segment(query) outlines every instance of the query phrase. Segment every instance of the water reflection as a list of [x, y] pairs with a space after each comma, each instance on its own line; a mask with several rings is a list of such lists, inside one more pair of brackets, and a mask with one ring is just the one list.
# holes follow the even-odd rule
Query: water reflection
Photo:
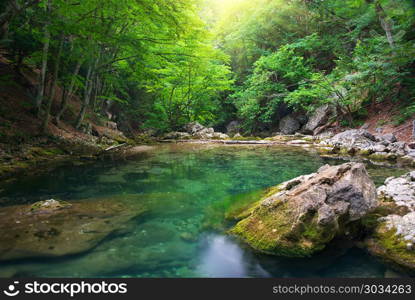
[[206, 237], [202, 244], [203, 249], [201, 254], [198, 273], [203, 277], [213, 277], [217, 278], [232, 277], [268, 277], [270, 276], [259, 264], [250, 262], [252, 258], [240, 248], [238, 244], [234, 242], [231, 238], [225, 236], [212, 234]]

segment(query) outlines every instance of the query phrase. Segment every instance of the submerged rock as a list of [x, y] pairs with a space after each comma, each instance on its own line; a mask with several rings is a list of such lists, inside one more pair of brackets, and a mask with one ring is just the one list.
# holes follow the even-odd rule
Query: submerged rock
[[348, 232], [350, 223], [358, 220], [377, 207], [376, 190], [375, 185], [369, 177], [363, 164], [357, 163], [348, 163], [338, 166], [324, 166], [315, 173], [299, 177], [275, 187], [256, 207], [249, 212], [249, 216], [238, 223], [230, 232], [239, 237], [256, 250], [268, 254], [293, 257], [305, 257], [321, 250], [334, 238]]
[[91, 249], [111, 234], [124, 230], [129, 221], [146, 211], [144, 206], [133, 202], [124, 202], [114, 199], [108, 199], [77, 201], [69, 203], [51, 199], [38, 202], [32, 205], [21, 205], [0, 208], [0, 261], [39, 257], [56, 257], [80, 253]]
[[378, 219], [372, 235], [366, 239], [366, 245], [370, 253], [377, 256], [397, 269], [401, 271], [408, 271], [415, 275], [415, 179], [415, 171], [396, 178], [393, 177], [386, 179], [385, 184], [377, 189], [379, 199], [383, 207], [393, 207], [390, 214], [384, 217]]

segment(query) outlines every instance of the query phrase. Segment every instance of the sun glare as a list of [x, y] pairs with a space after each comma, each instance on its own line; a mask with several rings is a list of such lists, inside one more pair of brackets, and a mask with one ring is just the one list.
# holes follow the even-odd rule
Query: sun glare
[[214, 5], [221, 11], [225, 11], [231, 7], [238, 4], [247, 1], [245, 0], [213, 0]]

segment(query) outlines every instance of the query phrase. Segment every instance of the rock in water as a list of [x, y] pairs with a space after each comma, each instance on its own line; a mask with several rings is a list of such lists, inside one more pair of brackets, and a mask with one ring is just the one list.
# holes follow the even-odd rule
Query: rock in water
[[230, 232], [238, 236], [256, 250], [268, 254], [293, 257], [305, 257], [321, 250], [335, 237], [347, 233], [349, 224], [358, 220], [377, 207], [376, 189], [374, 183], [369, 177], [363, 164], [359, 163], [347, 163], [339, 166], [324, 166], [316, 173], [299, 177], [275, 187], [251, 212], [248, 217], [239, 222]]
[[415, 171], [414, 171], [400, 177], [394, 178], [393, 177], [386, 179], [385, 184], [377, 189], [378, 195], [381, 206], [387, 208], [393, 206], [388, 210], [393, 213], [378, 219], [372, 235], [366, 239], [366, 245], [370, 253], [381, 258], [397, 270], [415, 274], [415, 250], [413, 245], [415, 244]]
[[56, 257], [84, 252], [94, 247], [111, 234], [126, 229], [129, 221], [141, 214], [145, 211], [144, 206], [133, 201], [129, 202], [113, 199], [87, 200], [68, 203], [51, 199], [52, 200], [41, 201], [31, 205], [21, 205], [0, 208], [0, 261], [40, 257]]

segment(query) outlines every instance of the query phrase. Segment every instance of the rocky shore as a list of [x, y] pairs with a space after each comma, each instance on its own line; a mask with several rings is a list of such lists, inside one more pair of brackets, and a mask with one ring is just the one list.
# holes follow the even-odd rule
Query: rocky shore
[[272, 188], [267, 195], [241, 213], [239, 222], [229, 231], [257, 251], [271, 255], [293, 257], [309, 257], [321, 251], [336, 240], [343, 239], [351, 240], [388, 264], [393, 268], [411, 274], [415, 274], [415, 171], [398, 178], [388, 178], [383, 185], [376, 190], [374, 183], [369, 177], [362, 163], [346, 163], [339, 166], [324, 166], [315, 173], [298, 177]]
[[393, 134], [379, 135], [375, 136], [365, 130], [359, 129], [361, 130], [348, 130], [326, 139], [323, 139], [318, 145], [320, 148], [321, 152], [336, 154], [355, 155], [363, 156], [376, 161], [390, 161], [415, 166], [415, 143], [411, 143], [399, 142]]

